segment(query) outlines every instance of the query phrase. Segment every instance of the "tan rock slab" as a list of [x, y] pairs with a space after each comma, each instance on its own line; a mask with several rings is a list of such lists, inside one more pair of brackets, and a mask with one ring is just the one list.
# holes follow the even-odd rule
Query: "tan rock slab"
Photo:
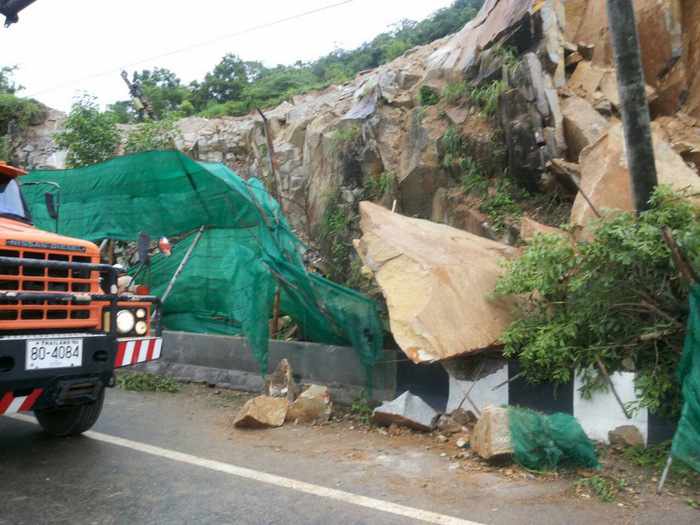
[[490, 406], [487, 406], [482, 412], [479, 420], [473, 430], [470, 437], [470, 444], [473, 451], [486, 460], [513, 453], [513, 446], [510, 433], [508, 412], [507, 408]]
[[288, 401], [284, 398], [280, 398], [265, 396], [259, 396], [248, 401], [241, 409], [234, 422], [234, 426], [238, 428], [260, 429], [263, 428], [280, 427], [284, 424], [288, 409]]
[[[633, 211], [633, 202], [630, 186], [629, 170], [625, 150], [625, 145], [622, 124], [612, 125], [607, 133], [581, 153], [581, 187], [599, 212], [604, 213], [608, 210]], [[700, 178], [694, 170], [689, 167], [666, 140], [661, 132], [653, 129], [652, 133], [658, 178], [660, 184], [668, 185], [679, 191], [688, 189], [690, 193], [700, 193]], [[584, 226], [596, 216], [580, 193], [576, 198], [571, 215], [571, 223]]]
[[560, 229], [542, 224], [528, 217], [523, 217], [521, 221], [520, 237], [523, 241], [528, 242], [534, 239], [538, 235], [542, 234], [549, 235], [553, 235], [566, 236], [566, 233]]
[[561, 109], [563, 116], [564, 128], [569, 158], [574, 161], [578, 160], [581, 152], [588, 146], [593, 143], [606, 132], [610, 124], [607, 119], [597, 112], [593, 106], [586, 100], [580, 97], [575, 96], [564, 99], [561, 104]]
[[493, 299], [491, 295], [503, 271], [502, 262], [517, 253], [512, 247], [444, 225], [403, 216], [369, 202], [362, 202], [360, 206], [362, 238], [355, 246], [365, 265], [373, 271], [387, 301], [392, 334], [401, 348], [414, 363], [432, 362], [497, 346], [503, 331], [512, 321], [513, 299]]

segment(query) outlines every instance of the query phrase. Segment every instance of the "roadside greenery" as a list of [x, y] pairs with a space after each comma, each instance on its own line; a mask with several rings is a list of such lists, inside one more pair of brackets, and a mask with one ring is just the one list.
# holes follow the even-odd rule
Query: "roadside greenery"
[[101, 112], [96, 98], [89, 95], [83, 95], [75, 101], [65, 123], [64, 131], [53, 135], [58, 147], [67, 150], [67, 166], [72, 168], [86, 166], [105, 161], [113, 157], [117, 150], [121, 140], [113, 114]]
[[687, 317], [687, 286], [672, 263], [671, 254], [662, 237], [661, 231], [666, 225], [696, 266], [700, 261], [700, 214], [689, 202], [667, 188], [659, 187], [652, 200], [652, 208], [637, 219], [633, 213], [620, 213], [599, 221], [592, 227], [589, 238], [575, 242], [563, 235], [538, 235], [519, 258], [507, 263], [505, 276], [497, 283], [496, 294], [502, 296], [518, 296], [522, 301], [521, 317], [508, 328], [503, 337], [506, 357], [519, 359], [526, 378], [533, 382], [553, 381], [560, 384], [570, 381], [577, 370], [583, 375], [583, 395], [590, 395], [594, 390], [607, 388], [606, 382], [598, 372], [601, 362], [610, 373], [622, 370], [636, 371], [636, 384], [640, 397], [638, 403], [628, 408], [648, 407], [652, 411], [670, 415], [677, 414], [680, 407], [680, 393], [675, 374], [681, 352]]
[[180, 386], [178, 382], [170, 378], [148, 373], [132, 372], [125, 372], [117, 375], [117, 386], [125, 390], [141, 392], [154, 392], [175, 393], [180, 390]]

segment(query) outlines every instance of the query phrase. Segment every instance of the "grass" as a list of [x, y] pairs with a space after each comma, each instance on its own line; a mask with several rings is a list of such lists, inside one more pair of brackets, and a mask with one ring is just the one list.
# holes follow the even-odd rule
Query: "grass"
[[117, 376], [117, 386], [125, 390], [141, 392], [156, 392], [175, 393], [180, 390], [180, 386], [178, 382], [170, 378], [147, 373], [122, 373]]
[[500, 95], [508, 89], [507, 83], [502, 80], [494, 81], [484, 86], [477, 87], [472, 89], [469, 96], [472, 102], [480, 107], [483, 115], [487, 117], [494, 117], [497, 111]]
[[[656, 474], [660, 474], [664, 467], [671, 449], [671, 441], [667, 441], [660, 444], [647, 447], [629, 447], [623, 450], [623, 457], [628, 461], [640, 467]], [[700, 488], [700, 475], [687, 465], [675, 458], [669, 473], [669, 480], [673, 480], [687, 486], [692, 486]]]
[[354, 124], [352, 125], [339, 128], [334, 131], [331, 137], [331, 141], [334, 148], [348, 145], [355, 142], [361, 136], [361, 129], [359, 125]]
[[585, 489], [604, 503], [610, 503], [616, 500], [621, 490], [625, 488], [626, 482], [623, 480], [617, 480], [612, 478], [604, 477], [600, 475], [596, 475], [594, 476], [580, 479], [575, 483], [577, 487], [580, 487]]
[[442, 96], [443, 100], [449, 105], [457, 105], [467, 97], [470, 91], [469, 86], [466, 82], [453, 82], [448, 84], [447, 84], [443, 91]]
[[394, 192], [396, 185], [396, 176], [392, 171], [382, 172], [379, 176], [369, 176], [365, 178], [364, 187], [366, 197], [370, 200], [379, 200], [385, 195]]

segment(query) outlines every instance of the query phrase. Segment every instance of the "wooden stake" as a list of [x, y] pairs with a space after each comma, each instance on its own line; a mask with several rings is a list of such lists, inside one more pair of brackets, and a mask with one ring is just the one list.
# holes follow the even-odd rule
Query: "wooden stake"
[[616, 390], [611, 378], [604, 364], [600, 358], [598, 358], [597, 363], [599, 370], [606, 379], [611, 390], [619, 405], [627, 419], [632, 419], [631, 415], [628, 412], [621, 398]]
[[281, 298], [281, 290], [278, 284], [276, 291], [274, 299], [273, 308], [272, 329], [270, 335], [272, 339], [275, 339], [279, 331], [280, 304]]

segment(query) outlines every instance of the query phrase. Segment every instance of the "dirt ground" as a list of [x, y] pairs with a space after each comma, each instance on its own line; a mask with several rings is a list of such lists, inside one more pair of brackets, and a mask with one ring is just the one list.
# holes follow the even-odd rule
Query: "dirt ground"
[[[308, 426], [287, 423], [283, 428], [266, 430], [240, 430], [233, 427], [234, 416], [247, 400], [255, 396], [251, 394], [200, 385], [182, 385], [180, 395], [185, 395], [214, 409], [217, 413], [216, 424], [221, 433], [237, 441], [245, 440], [258, 447], [275, 451], [363, 466], [379, 465], [396, 471], [401, 490], [418, 490], [446, 503], [454, 502], [461, 497], [459, 487], [469, 488], [478, 473], [479, 484], [486, 480], [501, 481], [510, 480], [525, 488], [522, 496], [583, 502], [594, 501], [632, 511], [648, 508], [673, 508], [680, 504], [700, 510], [700, 475], [681, 465], [673, 468], [662, 495], [656, 496], [656, 487], [665, 459], [665, 451], [659, 448], [644, 451], [636, 449], [621, 450], [599, 445], [599, 456], [602, 467], [599, 471], [584, 470], [546, 473], [529, 471], [509, 461], [493, 464], [480, 459], [467, 448], [460, 448], [455, 444], [461, 435], [446, 436], [438, 432], [422, 433], [399, 427], [377, 427], [368, 422], [367, 407], [360, 404], [354, 407], [335, 406], [331, 420], [327, 423]], [[445, 466], [450, 475], [445, 477]]]

